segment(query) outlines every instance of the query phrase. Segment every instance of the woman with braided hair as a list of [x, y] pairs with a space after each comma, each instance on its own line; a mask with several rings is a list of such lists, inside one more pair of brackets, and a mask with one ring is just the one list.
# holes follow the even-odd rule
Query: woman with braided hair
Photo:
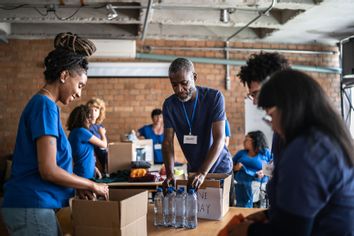
[[87, 82], [88, 57], [95, 51], [95, 47], [91, 41], [79, 37], [71, 33], [60, 33], [55, 39], [54, 43], [55, 49], [49, 53], [45, 60], [45, 85], [29, 101], [23, 111], [19, 123], [15, 148], [13, 156], [12, 174], [5, 186], [2, 214], [6, 225], [11, 235], [60, 235], [60, 228], [56, 220], [55, 210], [68, 206], [68, 199], [74, 196], [74, 187], [78, 192], [82, 198], [93, 199], [97, 195], [108, 198], [108, 186], [104, 184], [98, 184], [84, 178], [79, 177], [73, 174], [72, 165], [72, 153], [70, 145], [62, 126], [60, 118], [60, 110], [56, 103], [68, 104], [81, 96], [81, 92]]

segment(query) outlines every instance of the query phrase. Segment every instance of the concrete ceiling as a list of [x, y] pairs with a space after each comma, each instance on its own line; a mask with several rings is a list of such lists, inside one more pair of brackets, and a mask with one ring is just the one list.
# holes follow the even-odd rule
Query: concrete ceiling
[[[120, 1], [96, 0], [0, 0], [0, 40], [5, 41], [12, 38], [51, 38], [59, 32], [70, 31], [86, 37], [100, 39], [171, 39], [194, 40], [239, 41], [258, 42], [295, 43], [311, 43], [334, 44], [340, 40], [354, 34], [354, 0], [124, 0]], [[108, 14], [114, 12], [106, 5], [110, 4], [116, 12], [118, 17], [108, 20]]]

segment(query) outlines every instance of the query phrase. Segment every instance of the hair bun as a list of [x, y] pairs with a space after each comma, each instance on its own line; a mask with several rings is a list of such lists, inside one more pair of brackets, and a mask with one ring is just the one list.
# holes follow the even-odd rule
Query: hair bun
[[55, 37], [54, 42], [54, 47], [57, 48], [62, 48], [73, 52], [77, 54], [79, 54], [83, 56], [91, 56], [96, 50], [96, 48], [92, 41], [88, 40], [89, 39], [82, 38], [77, 35], [70, 32], [62, 32], [64, 33], [60, 33]]

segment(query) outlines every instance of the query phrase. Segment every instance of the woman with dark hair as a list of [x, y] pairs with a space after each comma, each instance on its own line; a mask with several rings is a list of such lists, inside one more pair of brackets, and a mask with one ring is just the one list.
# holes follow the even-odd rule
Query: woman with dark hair
[[93, 134], [89, 130], [91, 114], [89, 107], [85, 105], [79, 105], [71, 112], [67, 122], [67, 126], [70, 133], [68, 138], [71, 145], [74, 167], [73, 172], [77, 175], [86, 178], [90, 179], [96, 176], [99, 178], [103, 177], [100, 172], [95, 166], [96, 158], [95, 159], [94, 148], [96, 146], [102, 148], [107, 148], [106, 130], [102, 126], [98, 131], [101, 138], [97, 137]]
[[247, 134], [245, 138], [243, 143], [244, 149], [237, 152], [237, 153], [233, 158], [234, 168], [233, 166], [234, 174], [234, 178], [236, 181], [235, 189], [236, 197], [236, 206], [240, 207], [253, 208], [253, 201], [252, 182], [258, 179], [263, 178], [262, 167], [262, 162], [264, 161], [268, 163], [271, 161], [271, 155], [267, 145], [265, 135], [260, 131], [252, 131]]
[[81, 97], [81, 93], [87, 82], [87, 75], [88, 63], [87, 59], [95, 50], [94, 44], [90, 41], [71, 33], [61, 33], [56, 36], [54, 44], [55, 49], [49, 53], [44, 62], [45, 66], [45, 84], [30, 100], [25, 107], [20, 119], [13, 158], [12, 170], [10, 179], [6, 182], [2, 210], [2, 216], [11, 235], [60, 235], [60, 228], [56, 220], [55, 210], [68, 206], [69, 198], [73, 197], [75, 188], [85, 193], [87, 198], [93, 198], [95, 194], [108, 198], [108, 186], [104, 184], [98, 184], [72, 173], [72, 157], [70, 144], [62, 127], [59, 106], [55, 103], [60, 102], [65, 105]]
[[162, 110], [157, 108], [158, 109], [154, 109], [151, 113], [152, 124], [146, 125], [142, 127], [138, 130], [138, 136], [142, 136], [146, 139], [152, 139], [154, 147], [153, 146], [154, 152], [154, 164], [163, 164], [162, 149], [162, 143], [164, 139], [164, 134], [163, 119]]
[[247, 221], [236, 226], [233, 233], [239, 235], [334, 235], [354, 235], [354, 157], [352, 139], [344, 122], [330, 103], [325, 93], [317, 82], [309, 76], [301, 72], [292, 70], [285, 70], [275, 74], [263, 85], [258, 98], [258, 106], [266, 110], [267, 114], [272, 118], [272, 129], [278, 133], [286, 145], [284, 150], [275, 163], [272, 184], [268, 190], [270, 205], [269, 212], [262, 212], [250, 216]]

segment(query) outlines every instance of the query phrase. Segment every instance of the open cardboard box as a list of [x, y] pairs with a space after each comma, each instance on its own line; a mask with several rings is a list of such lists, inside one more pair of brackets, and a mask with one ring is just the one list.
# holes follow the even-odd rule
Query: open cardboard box
[[110, 197], [109, 201], [97, 200], [99, 201], [91, 201], [76, 199], [72, 200], [72, 214], [74, 229], [74, 235], [79, 236], [95, 236], [99, 235], [122, 236], [147, 236], [147, 214], [148, 192], [145, 190], [110, 189]]
[[150, 162], [152, 165], [154, 160], [153, 151], [153, 143], [152, 139], [145, 139], [143, 140], [138, 140], [131, 142], [122, 142], [110, 143], [108, 146], [108, 173], [113, 173], [119, 170], [130, 169], [131, 163], [133, 161], [145, 161]]
[[[206, 177], [203, 183], [199, 189], [197, 193], [198, 201], [198, 218], [210, 219], [215, 220], [221, 220], [225, 214], [229, 211], [229, 195], [232, 176], [230, 175], [218, 173], [209, 173]], [[186, 187], [189, 180], [176, 180], [176, 187]], [[192, 173], [189, 175], [193, 175]]]

